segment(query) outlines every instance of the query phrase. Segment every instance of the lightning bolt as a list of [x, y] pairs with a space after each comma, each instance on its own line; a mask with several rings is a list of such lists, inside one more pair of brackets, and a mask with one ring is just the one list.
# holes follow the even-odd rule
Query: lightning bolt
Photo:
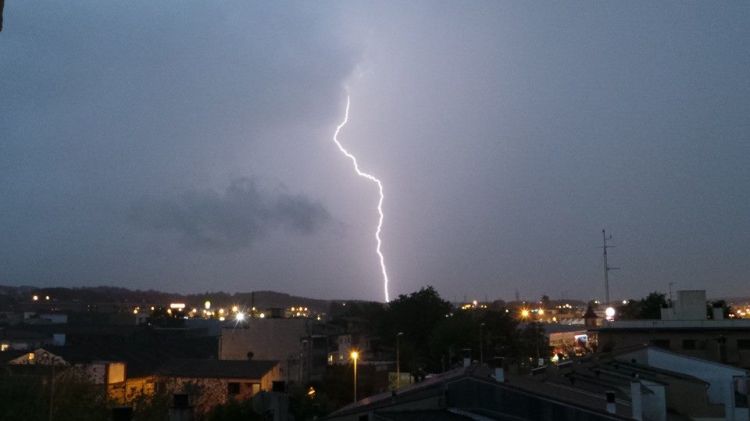
[[382, 243], [381, 234], [384, 218], [382, 207], [384, 199], [384, 195], [382, 182], [376, 177], [371, 174], [361, 171], [358, 164], [357, 158], [346, 149], [337, 138], [342, 128], [347, 124], [349, 118], [350, 98], [347, 94], [346, 105], [344, 119], [337, 127], [333, 136], [333, 140], [341, 153], [351, 160], [354, 168], [358, 176], [362, 177], [376, 184], [379, 191], [379, 199], [377, 207], [379, 218], [377, 228], [375, 233], [376, 243], [376, 252], [378, 256], [384, 284], [385, 302], [389, 302], [389, 295], [388, 291], [389, 281], [384, 256], [381, 250]]

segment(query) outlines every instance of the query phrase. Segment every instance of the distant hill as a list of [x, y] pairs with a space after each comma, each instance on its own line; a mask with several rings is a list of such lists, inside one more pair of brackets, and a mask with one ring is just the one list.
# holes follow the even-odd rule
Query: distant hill
[[154, 290], [131, 290], [126, 288], [105, 286], [67, 288], [61, 287], [5, 286], [0, 285], [0, 309], [12, 309], [18, 304], [29, 303], [35, 294], [43, 301], [47, 295], [53, 302], [96, 303], [166, 305], [175, 302], [185, 303], [189, 307], [198, 307], [202, 308], [205, 301], [210, 301], [213, 307], [229, 307], [237, 305], [243, 308], [254, 306], [260, 309], [275, 308], [284, 308], [301, 306], [306, 307], [315, 312], [328, 312], [331, 301], [295, 296], [289, 294], [271, 291], [244, 292], [240, 293], [210, 292], [194, 294], [186, 294], [170, 293]]

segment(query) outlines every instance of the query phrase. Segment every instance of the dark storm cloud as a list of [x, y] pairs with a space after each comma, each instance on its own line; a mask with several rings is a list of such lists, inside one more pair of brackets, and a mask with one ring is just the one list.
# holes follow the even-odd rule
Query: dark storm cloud
[[190, 190], [171, 197], [152, 197], [144, 198], [132, 207], [129, 219], [142, 228], [174, 233], [178, 235], [182, 244], [192, 249], [216, 251], [233, 251], [251, 246], [274, 229], [286, 229], [297, 234], [312, 234], [329, 220], [329, 215], [322, 205], [314, 202], [302, 195], [292, 195], [282, 192], [270, 192], [260, 189], [253, 180], [246, 178], [231, 181], [225, 192], [221, 193], [211, 190]]

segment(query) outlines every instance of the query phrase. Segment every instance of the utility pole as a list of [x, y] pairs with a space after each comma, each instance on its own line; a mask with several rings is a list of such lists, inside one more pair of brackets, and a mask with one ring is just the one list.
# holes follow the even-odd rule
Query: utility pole
[[396, 336], [396, 366], [397, 376], [396, 389], [399, 390], [400, 388], [400, 376], [401, 378], [400, 371], [400, 338], [403, 334], [403, 332], [398, 332]]
[[669, 292], [668, 299], [669, 297], [669, 302], [670, 308], [672, 305], [672, 287], [674, 283], [675, 282], [669, 282], [668, 286], [669, 288]]
[[603, 241], [603, 250], [604, 272], [605, 294], [605, 306], [610, 304], [610, 300], [609, 283], [609, 279], [608, 275], [609, 271], [613, 270], [617, 270], [620, 268], [614, 267], [609, 267], [608, 264], [607, 249], [615, 246], [607, 244], [607, 239], [611, 240], [612, 236], [607, 237], [605, 230], [606, 229], [602, 229]]
[[484, 349], [483, 340], [483, 329], [485, 325], [485, 324], [483, 321], [480, 325], [480, 339], [479, 343], [480, 347], [480, 364], [483, 364], [483, 347]]

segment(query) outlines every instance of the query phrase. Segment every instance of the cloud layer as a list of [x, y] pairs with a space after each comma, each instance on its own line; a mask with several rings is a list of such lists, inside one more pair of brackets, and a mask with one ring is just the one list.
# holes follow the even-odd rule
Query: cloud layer
[[251, 246], [271, 231], [281, 229], [304, 235], [313, 233], [330, 220], [329, 212], [320, 204], [314, 202], [302, 195], [292, 195], [281, 191], [270, 192], [260, 189], [255, 181], [248, 178], [240, 178], [232, 181], [223, 193], [212, 190], [189, 190], [177, 195], [166, 197], [152, 197], [144, 198], [132, 208], [130, 215], [131, 221], [142, 228], [177, 234], [182, 244], [188, 248], [209, 251], [233, 251]]

